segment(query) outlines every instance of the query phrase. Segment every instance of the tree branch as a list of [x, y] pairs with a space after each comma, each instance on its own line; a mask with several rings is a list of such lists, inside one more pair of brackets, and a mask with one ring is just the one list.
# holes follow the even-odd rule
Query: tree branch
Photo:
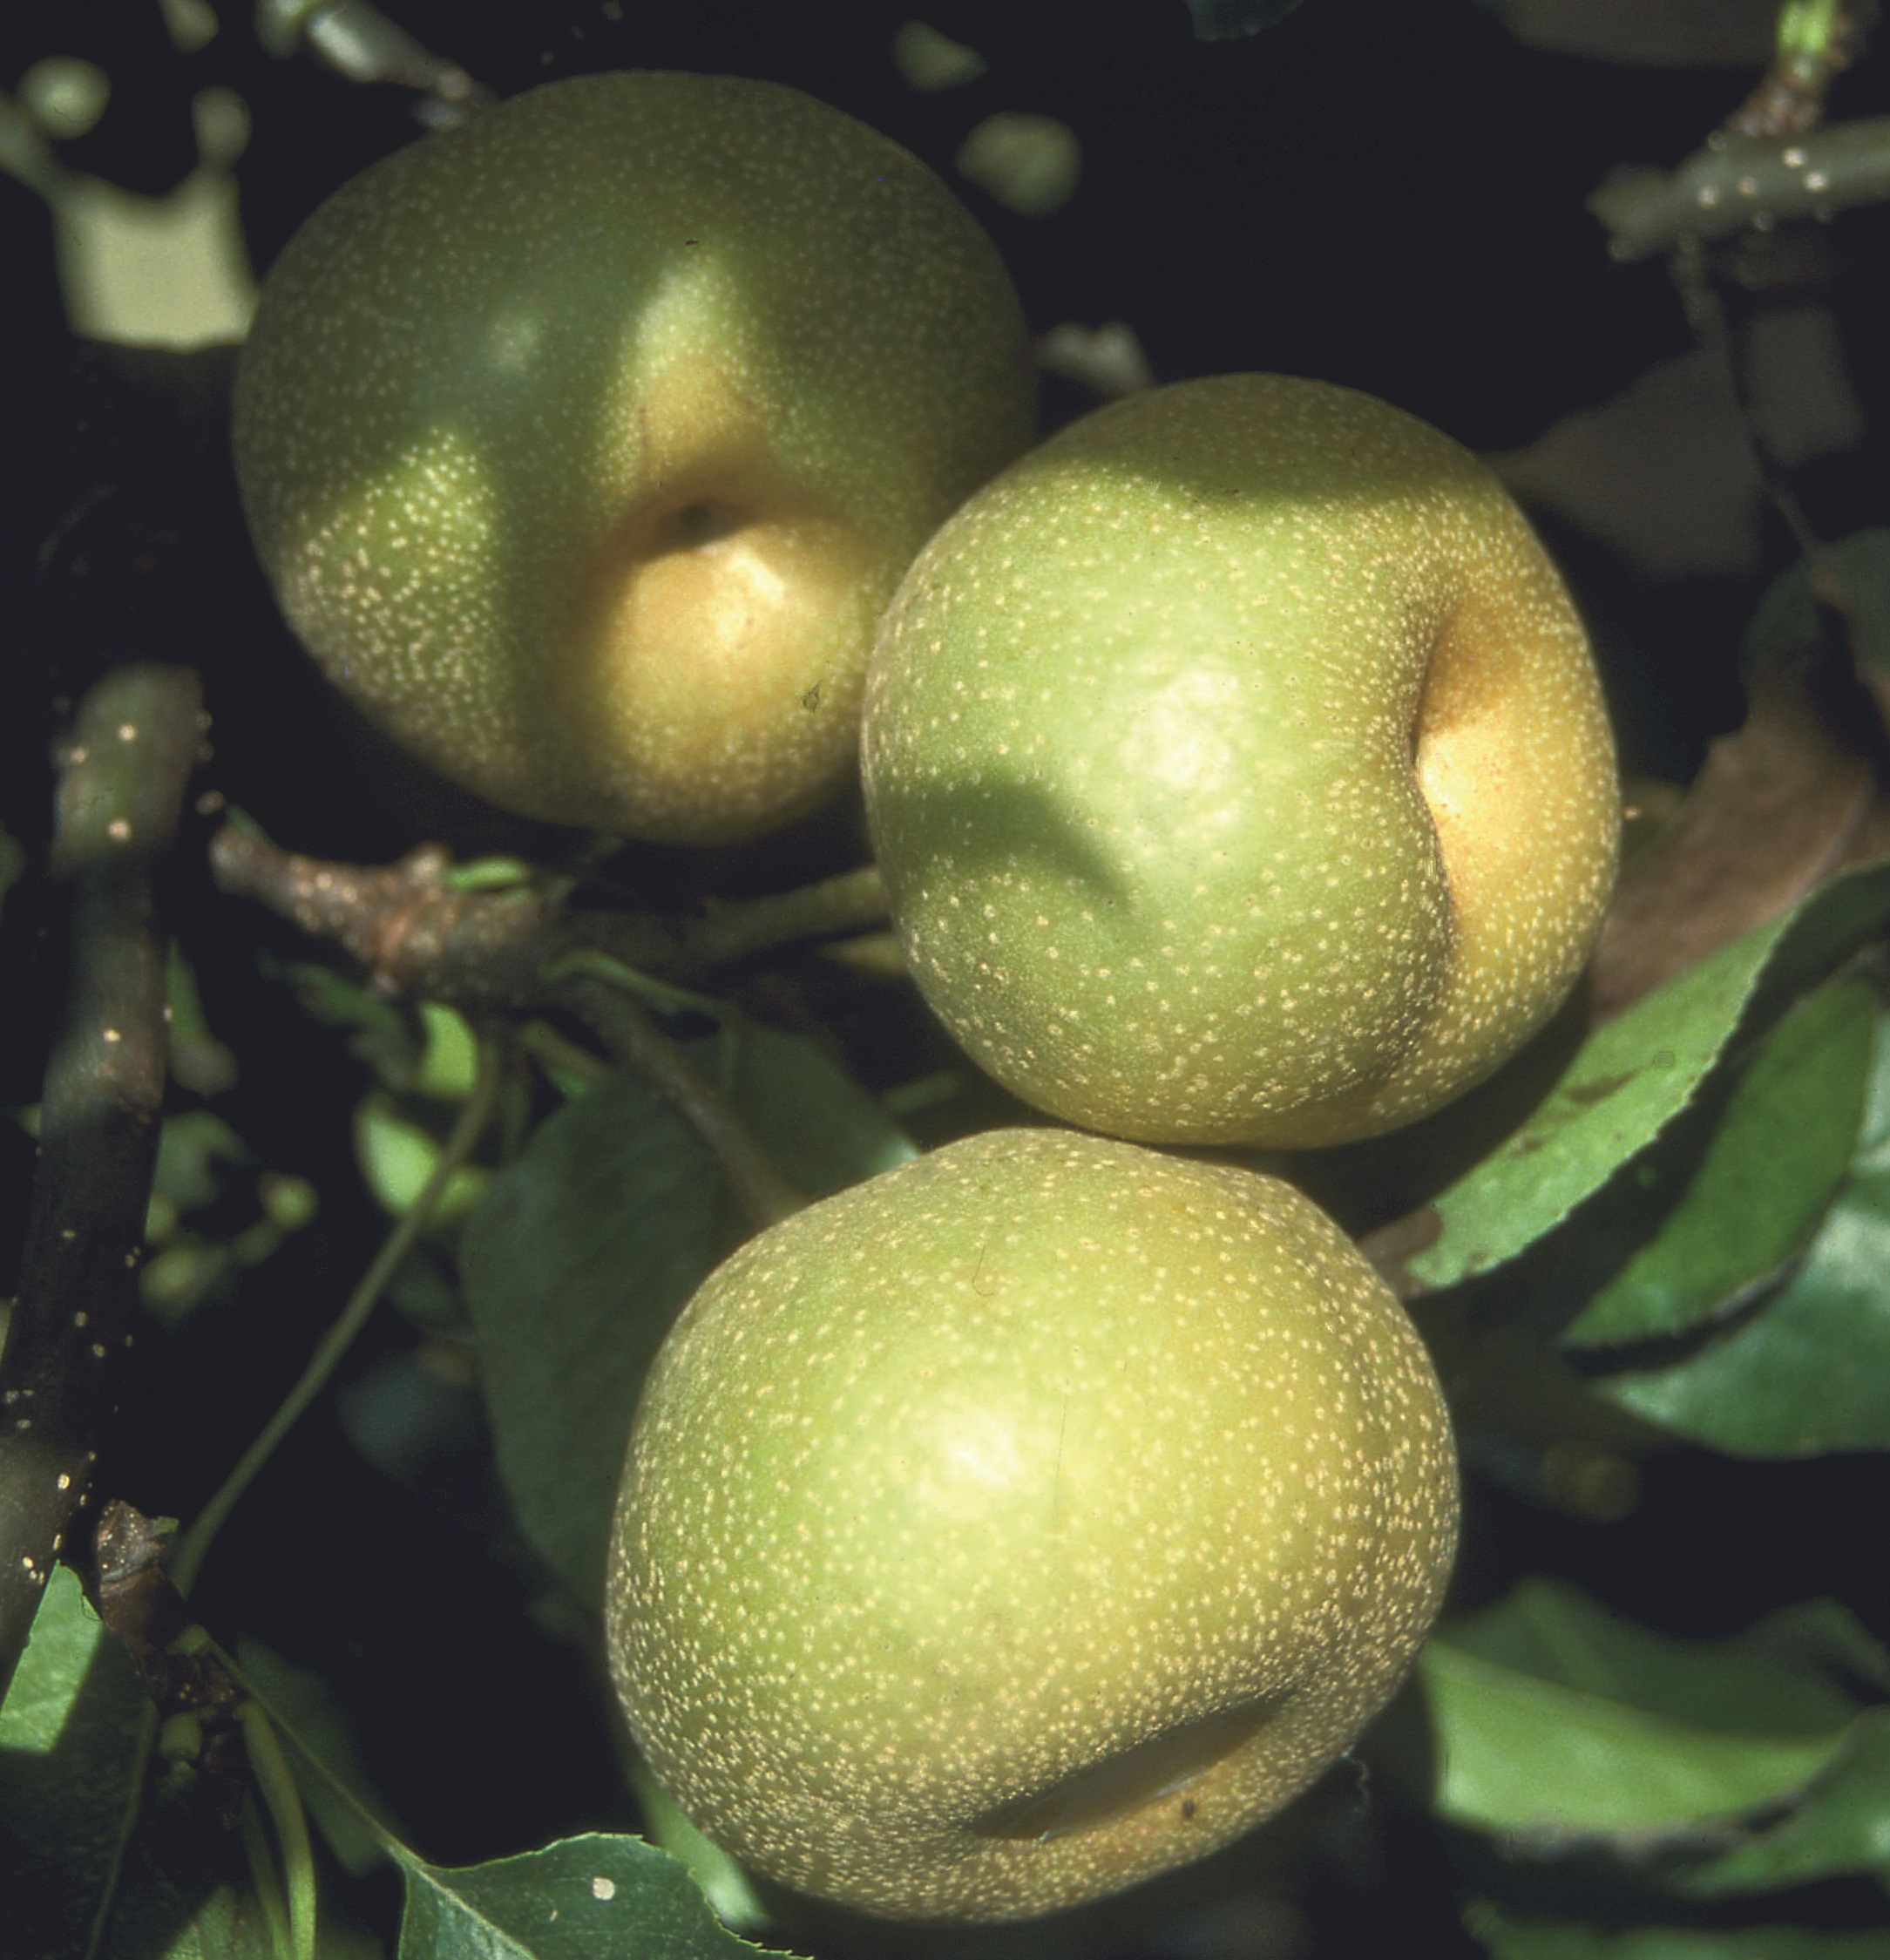
[[1840, 211], [1890, 198], [1890, 117], [1837, 124], [1812, 134], [1764, 139], [1721, 132], [1670, 173], [1641, 170], [1621, 173], [1608, 180], [1588, 200], [1588, 209], [1608, 228], [1611, 256], [1621, 261], [1637, 261], [1689, 242], [1703, 245], [1790, 220], [1828, 218]]
[[199, 682], [189, 670], [136, 665], [112, 672], [87, 695], [60, 766], [51, 872], [71, 887], [70, 963], [65, 1017], [48, 1064], [41, 1108], [40, 1151], [15, 1305], [0, 1365], [0, 1694], [11, 1679], [45, 1583], [87, 1491], [99, 1436], [113, 1407], [138, 1302], [134, 1274], [141, 1244], [166, 1075], [166, 943], [156, 920], [152, 874], [174, 838], [184, 790], [204, 735]]
[[231, 825], [212, 840], [211, 863], [220, 889], [264, 903], [311, 935], [336, 941], [362, 962], [385, 992], [441, 1000], [468, 1009], [524, 1009], [549, 1004], [557, 990], [544, 974], [574, 953], [595, 952], [648, 974], [682, 980], [777, 946], [883, 924], [888, 908], [877, 868], [864, 867], [791, 892], [728, 904], [697, 917], [575, 910], [529, 885], [494, 892], [457, 890], [450, 879], [451, 859], [441, 846], [426, 844], [390, 867], [368, 867], [331, 863], [286, 852], [260, 836]]

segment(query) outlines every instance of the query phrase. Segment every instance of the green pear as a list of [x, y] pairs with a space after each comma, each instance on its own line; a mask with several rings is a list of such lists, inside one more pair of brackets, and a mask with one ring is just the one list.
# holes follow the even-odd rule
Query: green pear
[[446, 775], [515, 811], [641, 838], [705, 844], [755, 835], [807, 811], [845, 782], [855, 763], [859, 695], [875, 621], [909, 560], [942, 518], [1031, 439], [1035, 389], [1021, 312], [993, 247], [932, 173], [894, 143], [798, 92], [761, 81], [639, 71], [549, 84], [382, 160], [342, 188], [301, 228], [268, 275], [237, 376], [234, 451], [256, 548], [290, 625], [332, 678], [396, 738]]
[[975, 1060], [1023, 1099], [1074, 1122], [1142, 1141], [1299, 1147], [1371, 1136], [1426, 1115], [1488, 1075], [1545, 1023], [1568, 993], [1596, 939], [1617, 860], [1620, 806], [1610, 729], [1584, 633], [1555, 570], [1496, 478], [1441, 432], [1372, 397], [1313, 381], [1250, 374], [1181, 383], [1113, 404], [1065, 429], [969, 499], [913, 564], [883, 625], [865, 702], [864, 763], [871, 824], [911, 967], [927, 1000]]
[[823, 1201], [751, 1240], [699, 1290], [660, 1352], [636, 1418], [616, 1519], [606, 1602], [613, 1670], [632, 1728], [659, 1778], [699, 1828], [740, 1858], [789, 1885], [880, 1915], [930, 1919], [1026, 1918], [1100, 1896], [1213, 1850], [1288, 1802], [1344, 1752], [1400, 1681], [1436, 1612], [1455, 1544], [1459, 1496], [1448, 1420], [1427, 1353], [1402, 1309], [1333, 1223], [1283, 1182], [1072, 1132], [1016, 1129], [962, 1141]]

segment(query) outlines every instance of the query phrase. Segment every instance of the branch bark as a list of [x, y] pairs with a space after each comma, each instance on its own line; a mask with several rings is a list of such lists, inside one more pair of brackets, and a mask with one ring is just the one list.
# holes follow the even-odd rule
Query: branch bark
[[368, 968], [377, 986], [389, 994], [437, 1000], [470, 1010], [518, 1010], [547, 1005], [558, 992], [545, 973], [575, 953], [593, 951], [654, 977], [686, 980], [773, 946], [881, 926], [887, 916], [887, 898], [877, 867], [864, 867], [789, 892], [728, 904], [694, 917], [572, 909], [528, 885], [497, 892], [460, 891], [450, 881], [451, 861], [443, 847], [426, 844], [390, 867], [369, 867], [323, 861], [287, 852], [256, 834], [231, 825], [220, 831], [211, 844], [212, 868], [222, 891], [261, 901], [312, 936], [336, 941]]
[[136, 1280], [166, 1069], [166, 941], [158, 920], [152, 875], [174, 839], [185, 786], [203, 739], [200, 686], [189, 670], [135, 665], [112, 672], [88, 694], [61, 760], [51, 873], [71, 891], [66, 1008], [44, 1082], [39, 1155], [17, 1298], [0, 1365], [0, 1695], [11, 1679], [46, 1581], [86, 1496], [99, 1438], [113, 1408], [137, 1306]]

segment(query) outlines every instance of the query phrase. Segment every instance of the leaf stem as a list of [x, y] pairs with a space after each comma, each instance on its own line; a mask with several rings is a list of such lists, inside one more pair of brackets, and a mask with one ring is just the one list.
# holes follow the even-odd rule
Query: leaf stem
[[500, 1076], [496, 1042], [490, 1037], [482, 1041], [478, 1073], [473, 1089], [416, 1202], [392, 1230], [335, 1322], [280, 1407], [185, 1535], [168, 1566], [179, 1591], [188, 1595], [220, 1528], [279, 1444], [326, 1385], [369, 1317], [389, 1283], [424, 1233], [454, 1175], [471, 1155], [491, 1118]]
[[203, 1651], [213, 1657], [245, 1698], [246, 1706], [252, 1706], [266, 1718], [271, 1731], [271, 1745], [279, 1737], [356, 1815], [364, 1828], [395, 1862], [418, 1862], [418, 1854], [403, 1841], [327, 1764], [267, 1700], [233, 1656], [205, 1631], [203, 1638]]
[[665, 1035], [640, 1001], [617, 987], [584, 973], [563, 981], [557, 993], [559, 1003], [587, 1022], [618, 1059], [661, 1096], [695, 1133], [718, 1164], [751, 1224], [759, 1231], [804, 1207], [807, 1199], [791, 1183], [726, 1097], [701, 1075], [678, 1046]]
[[267, 1929], [273, 1960], [294, 1960], [288, 1914], [279, 1878], [268, 1840], [262, 1827], [254, 1792], [245, 1790], [240, 1813], [240, 1836], [250, 1868], [251, 1879]]
[[292, 1960], [316, 1960], [316, 1875], [307, 1819], [301, 1798], [267, 1712], [254, 1698], [244, 1699], [237, 1712], [253, 1772], [270, 1814], [282, 1857], [287, 1883], [289, 1945]]

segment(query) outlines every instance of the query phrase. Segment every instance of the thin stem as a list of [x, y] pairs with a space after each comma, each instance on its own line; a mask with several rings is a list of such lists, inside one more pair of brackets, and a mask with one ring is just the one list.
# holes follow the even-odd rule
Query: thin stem
[[694, 1132], [717, 1163], [752, 1225], [761, 1230], [804, 1206], [807, 1199], [795, 1189], [728, 1101], [701, 1075], [676, 1044], [665, 1036], [642, 1005], [627, 993], [586, 974], [564, 980], [557, 993], [561, 1004], [586, 1021], [619, 1060], [660, 1095]]
[[685, 954], [692, 964], [711, 967], [801, 940], [860, 930], [884, 923], [889, 911], [888, 894], [879, 868], [872, 864], [785, 893], [726, 904], [681, 930]]
[[300, 1795], [264, 1707], [253, 1699], [244, 1700], [237, 1711], [253, 1772], [269, 1812], [282, 1856], [287, 1882], [289, 1943], [293, 1960], [316, 1960], [316, 1875], [308, 1822]]
[[245, 1790], [239, 1815], [240, 1835], [250, 1870], [252, 1882], [266, 1926], [273, 1960], [294, 1960], [288, 1919], [280, 1880], [258, 1810], [254, 1792]]
[[268, 1702], [232, 1656], [206, 1632], [203, 1637], [203, 1651], [213, 1657], [249, 1703], [267, 1717], [274, 1740], [279, 1736], [356, 1815], [368, 1832], [396, 1862], [413, 1859], [417, 1855], [376, 1816]]
[[482, 1044], [479, 1070], [473, 1092], [463, 1108], [427, 1182], [412, 1207], [396, 1224], [335, 1322], [280, 1407], [186, 1534], [168, 1567], [179, 1591], [188, 1595], [217, 1535], [246, 1490], [294, 1425], [327, 1385], [347, 1351], [367, 1322], [386, 1287], [427, 1229], [453, 1175], [470, 1156], [491, 1116], [500, 1075], [495, 1043], [489, 1039]]

